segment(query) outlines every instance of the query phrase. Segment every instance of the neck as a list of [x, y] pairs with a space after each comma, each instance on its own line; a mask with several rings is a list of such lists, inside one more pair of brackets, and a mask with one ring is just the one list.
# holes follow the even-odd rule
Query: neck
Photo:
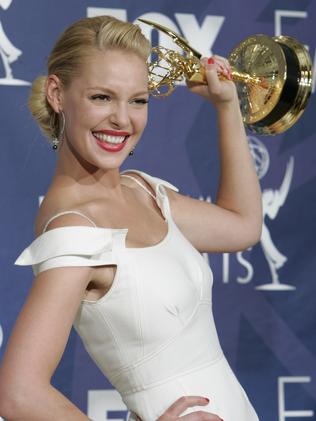
[[79, 194], [89, 197], [118, 195], [122, 195], [120, 180], [119, 168], [107, 169], [101, 169], [90, 164], [77, 154], [69, 147], [68, 142], [64, 141], [58, 153], [56, 168], [53, 183], [56, 183], [64, 188], [72, 188], [77, 189]]

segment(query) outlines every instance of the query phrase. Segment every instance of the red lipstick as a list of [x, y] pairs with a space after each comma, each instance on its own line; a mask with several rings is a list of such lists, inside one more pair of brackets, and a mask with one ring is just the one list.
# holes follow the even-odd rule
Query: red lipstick
[[[125, 146], [127, 142], [126, 143], [127, 138], [130, 134], [129, 133], [124, 131], [106, 130], [98, 130], [91, 133], [93, 134], [95, 139], [98, 146], [104, 150], [112, 153], [121, 151]], [[101, 134], [114, 137], [123, 137], [125, 138], [122, 142], [118, 143], [112, 143], [108, 141], [104, 140], [98, 139], [97, 134]]]
[[100, 147], [108, 152], [118, 152], [122, 150], [125, 146], [126, 145], [126, 141], [125, 140], [121, 143], [117, 144], [112, 144], [98, 140], [96, 140], [97, 143], [99, 147]]
[[102, 133], [106, 135], [115, 136], [129, 136], [130, 134], [129, 132], [123, 131], [118, 131], [103, 129], [105, 130], [96, 130], [92, 132], [95, 133]]

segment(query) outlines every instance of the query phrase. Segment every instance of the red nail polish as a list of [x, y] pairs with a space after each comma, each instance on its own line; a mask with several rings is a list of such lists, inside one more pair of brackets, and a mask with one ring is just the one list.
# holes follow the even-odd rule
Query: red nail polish
[[207, 403], [211, 402], [210, 401], [209, 398], [205, 398], [207, 397], [204, 398]]
[[214, 64], [215, 62], [215, 60], [211, 57], [209, 58], [208, 59], [208, 64]]

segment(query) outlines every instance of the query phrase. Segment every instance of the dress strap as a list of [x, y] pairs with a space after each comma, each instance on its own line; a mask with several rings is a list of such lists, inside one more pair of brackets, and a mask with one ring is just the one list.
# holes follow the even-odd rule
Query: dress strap
[[135, 177], [130, 175], [125, 174], [121, 174], [121, 178], [122, 177], [128, 178], [133, 180], [141, 187], [156, 201], [156, 196], [142, 183]]
[[71, 211], [66, 211], [60, 212], [52, 216], [46, 223], [43, 229], [42, 234], [45, 232], [48, 226], [52, 221], [60, 216], [68, 214], [75, 214], [81, 216], [87, 220], [95, 227], [97, 227], [97, 226], [89, 217], [82, 213], [78, 211], [74, 210], [69, 210]]
[[[170, 183], [159, 178], [151, 176], [141, 171], [134, 169], [128, 169], [119, 175], [135, 179], [136, 183], [140, 185], [150, 196], [154, 198], [163, 215], [166, 220], [172, 220], [172, 217], [169, 202], [168, 194], [166, 188], [170, 189], [174, 191], [178, 192], [178, 189]], [[138, 180], [128, 173], [134, 173], [137, 175], [139, 175], [144, 182], [148, 183], [155, 193], [155, 195], [143, 184]]]

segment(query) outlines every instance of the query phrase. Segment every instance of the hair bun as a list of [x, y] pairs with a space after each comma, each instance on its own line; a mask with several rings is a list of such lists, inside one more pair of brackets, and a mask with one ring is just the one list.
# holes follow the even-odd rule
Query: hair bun
[[38, 76], [34, 81], [32, 85], [31, 91], [28, 102], [29, 108], [34, 118], [38, 123], [42, 131], [48, 138], [52, 138], [55, 134], [52, 122], [54, 118], [54, 112], [53, 110], [47, 101], [46, 96], [46, 90], [47, 76]]

